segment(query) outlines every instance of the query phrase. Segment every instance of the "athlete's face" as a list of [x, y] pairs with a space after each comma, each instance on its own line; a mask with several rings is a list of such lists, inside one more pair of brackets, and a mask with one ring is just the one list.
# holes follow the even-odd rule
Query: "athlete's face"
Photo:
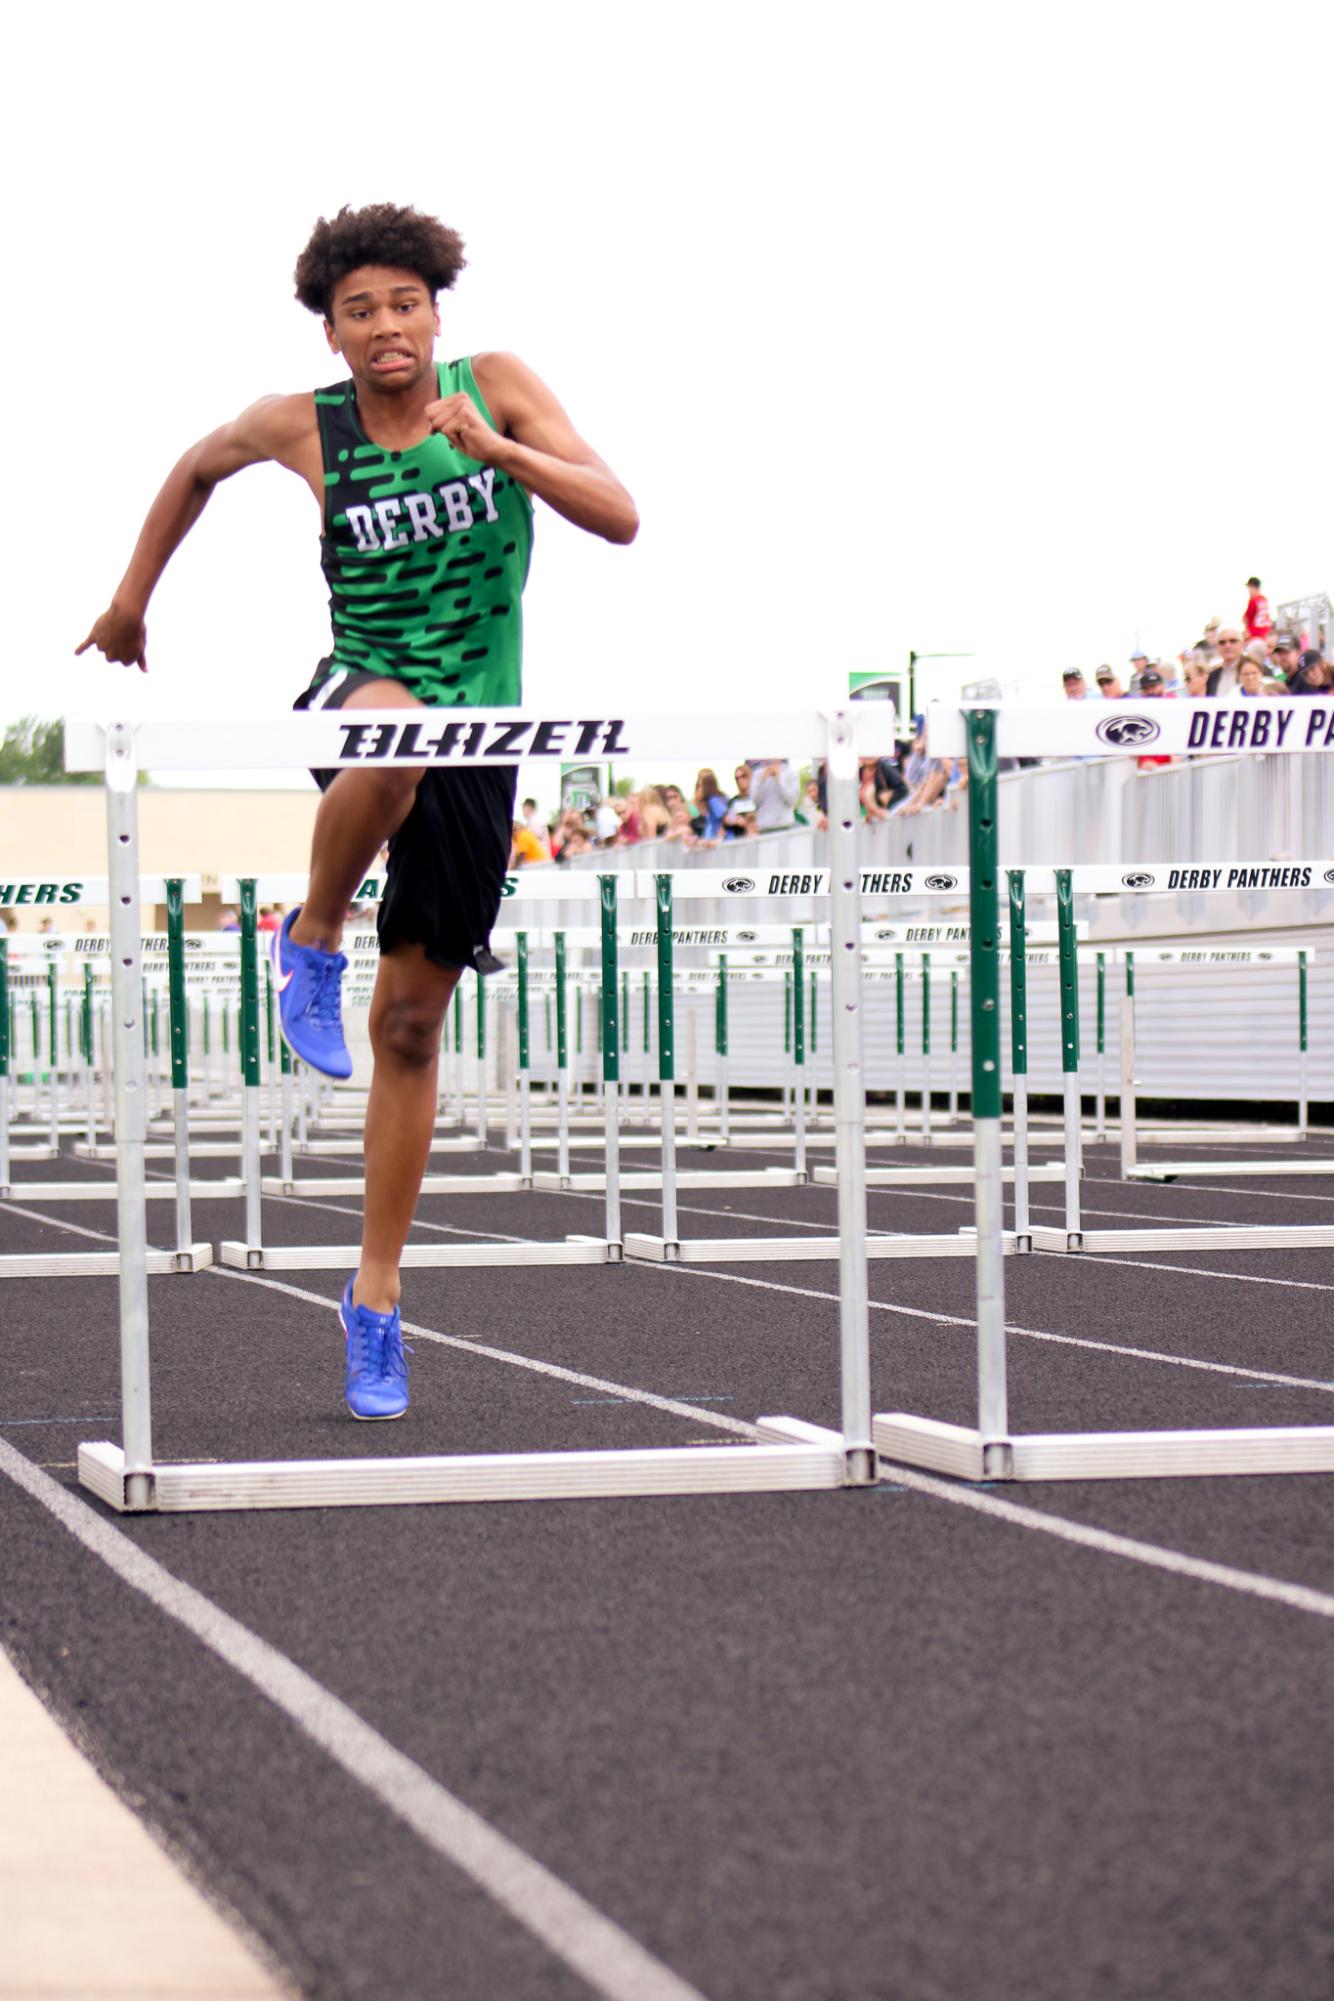
[[428, 288], [418, 275], [404, 269], [372, 265], [349, 272], [335, 286], [326, 334], [331, 350], [343, 356], [359, 385], [390, 394], [412, 389], [422, 381], [432, 366], [435, 339], [439, 332], [439, 316]]

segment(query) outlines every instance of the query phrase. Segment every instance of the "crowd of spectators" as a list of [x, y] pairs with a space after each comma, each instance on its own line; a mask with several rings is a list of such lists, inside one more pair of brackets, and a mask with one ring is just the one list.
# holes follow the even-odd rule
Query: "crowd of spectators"
[[[1248, 597], [1242, 619], [1233, 625], [1213, 616], [1206, 624], [1199, 639], [1175, 655], [1153, 657], [1138, 649], [1131, 655], [1124, 680], [1106, 663], [1094, 670], [1092, 691], [1081, 668], [1067, 667], [1062, 676], [1065, 696], [1072, 700], [1172, 699], [1176, 697], [1236, 699], [1284, 696], [1319, 696], [1334, 691], [1334, 666], [1320, 647], [1310, 644], [1308, 635], [1275, 626], [1258, 576], [1247, 582]], [[1142, 769], [1176, 762], [1169, 756], [1143, 756], [1138, 761]]]
[[600, 849], [632, 846], [644, 841], [677, 842], [684, 848], [713, 848], [802, 825], [823, 824], [816, 780], [805, 782], [785, 759], [751, 759], [737, 766], [732, 775], [733, 790], [726, 791], [713, 767], [702, 767], [689, 797], [675, 783], [651, 783], [622, 795], [609, 795], [591, 806], [570, 806], [545, 823], [533, 798], [525, 799], [513, 827], [511, 866], [547, 860], [565, 860]]
[[[570, 808], [544, 824], [533, 799], [526, 799], [514, 829], [512, 864], [557, 859], [647, 841], [679, 842], [684, 848], [715, 847], [795, 826], [827, 827], [823, 771], [799, 774], [783, 759], [750, 759], [735, 768], [729, 794], [713, 768], [702, 767], [689, 798], [674, 784], [651, 784], [585, 809]], [[1304, 634], [1276, 627], [1258, 578], [1251, 577], [1243, 617], [1233, 626], [1211, 617], [1198, 640], [1175, 655], [1154, 657], [1137, 648], [1122, 671], [1103, 663], [1088, 678], [1080, 666], [1064, 669], [1065, 697], [1076, 700], [1170, 699], [1177, 696], [1233, 698], [1334, 693], [1334, 664]], [[954, 808], [968, 784], [964, 760], [928, 758], [924, 714], [912, 717], [911, 730], [886, 756], [861, 758], [859, 791], [863, 818], [872, 821]], [[1175, 762], [1171, 757], [1146, 755], [1137, 760], [1142, 768]], [[1016, 760], [1001, 759], [1000, 769], [1011, 768]]]

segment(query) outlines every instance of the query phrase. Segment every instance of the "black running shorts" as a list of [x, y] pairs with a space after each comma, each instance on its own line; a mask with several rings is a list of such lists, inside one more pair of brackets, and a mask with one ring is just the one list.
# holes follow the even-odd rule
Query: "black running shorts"
[[[404, 944], [421, 945], [429, 961], [447, 969], [473, 968], [488, 954], [490, 933], [498, 914], [511, 848], [517, 770], [513, 765], [487, 768], [425, 769], [407, 819], [390, 841], [384, 894], [377, 914], [377, 930], [382, 954]], [[318, 679], [293, 705], [299, 709], [340, 708], [354, 690], [383, 678], [361, 671], [337, 671]], [[323, 791], [340, 775], [336, 769], [311, 773]]]

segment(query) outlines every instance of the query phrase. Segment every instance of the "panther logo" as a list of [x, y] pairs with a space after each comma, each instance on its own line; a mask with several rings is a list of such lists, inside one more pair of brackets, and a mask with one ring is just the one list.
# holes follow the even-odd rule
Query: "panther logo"
[[754, 891], [756, 886], [753, 878], [746, 876], [733, 876], [725, 879], [722, 886], [725, 893], [736, 895], [746, 894]]
[[1122, 886], [1132, 890], [1147, 889], [1154, 887], [1155, 878], [1152, 872], [1146, 871], [1130, 871], [1122, 875]]
[[1334, 868], [1325, 870], [1323, 880], [1328, 884], [1334, 885]]
[[1119, 714], [1105, 719], [1097, 724], [1095, 732], [1099, 740], [1113, 748], [1120, 749], [1138, 748], [1157, 740], [1161, 734], [1160, 725], [1148, 716]]
[[752, 929], [739, 929], [735, 935], [738, 943], [749, 944], [757, 941], [758, 933]]
[[894, 929], [882, 927], [874, 932], [873, 937], [878, 942], [893, 942], [896, 934]]
[[952, 889], [958, 887], [958, 878], [951, 874], [935, 873], [924, 876], [924, 888], [939, 891]]
[[1273, 956], [1272, 951], [1257, 951], [1256, 957], [1258, 961], [1270, 961]]

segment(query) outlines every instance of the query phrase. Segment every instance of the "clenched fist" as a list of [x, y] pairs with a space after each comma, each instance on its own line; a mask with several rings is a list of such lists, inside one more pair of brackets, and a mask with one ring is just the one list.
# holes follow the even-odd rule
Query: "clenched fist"
[[458, 392], [428, 405], [426, 414], [432, 430], [441, 435], [463, 455], [482, 463], [493, 463], [493, 454], [502, 441], [466, 392]]

